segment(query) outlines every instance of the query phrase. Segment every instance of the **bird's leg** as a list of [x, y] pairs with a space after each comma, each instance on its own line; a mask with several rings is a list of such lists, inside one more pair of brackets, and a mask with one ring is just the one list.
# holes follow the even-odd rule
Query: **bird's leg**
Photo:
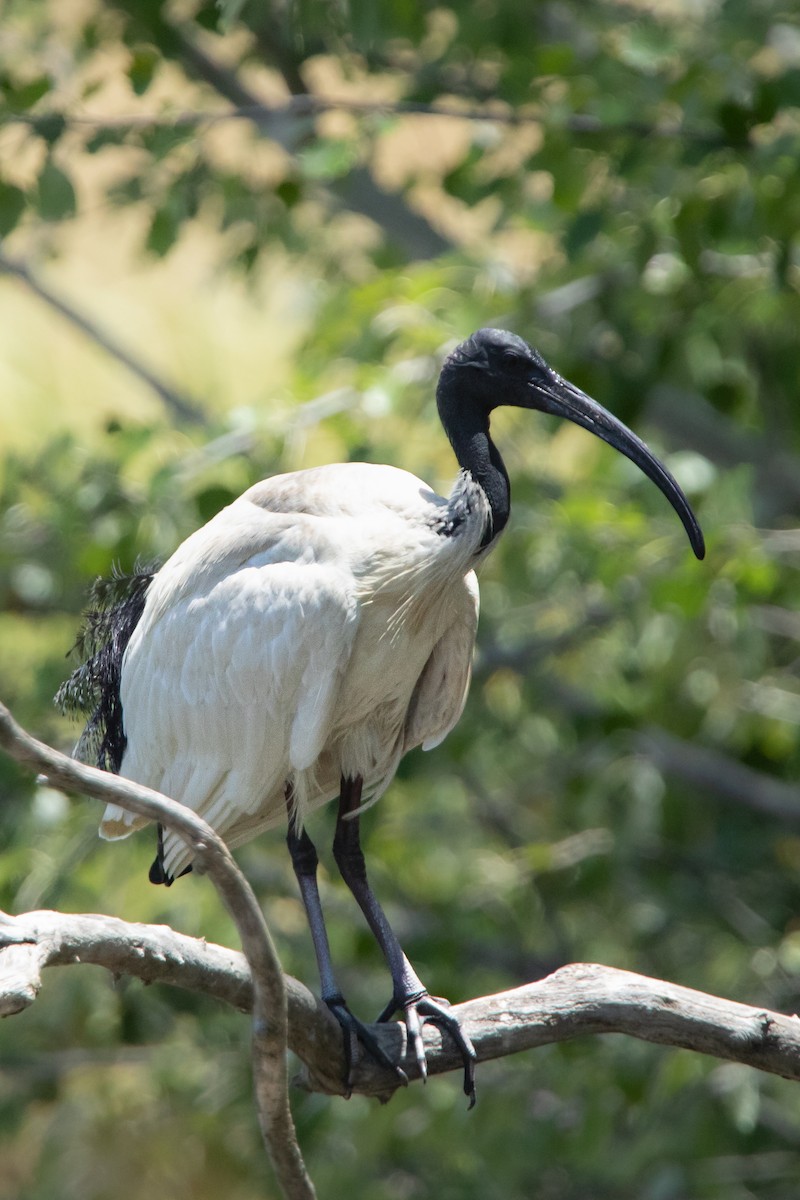
[[464, 1090], [472, 1106], [475, 1101], [475, 1049], [457, 1019], [450, 1011], [448, 1002], [431, 997], [412, 967], [369, 884], [360, 838], [358, 809], [360, 805], [363, 782], [361, 777], [342, 779], [339, 808], [333, 847], [334, 856], [343, 879], [355, 897], [382, 951], [390, 971], [393, 984], [393, 998], [378, 1019], [385, 1022], [397, 1011], [403, 1011], [421, 1077], [427, 1078], [427, 1066], [422, 1035], [422, 1025], [427, 1022], [436, 1025], [450, 1034], [460, 1051], [464, 1065]]
[[352, 1082], [352, 1069], [355, 1058], [356, 1044], [359, 1040], [374, 1060], [394, 1073], [405, 1086], [408, 1082], [406, 1074], [389, 1056], [370, 1032], [368, 1028], [353, 1015], [348, 1008], [335, 976], [317, 882], [318, 856], [314, 845], [305, 829], [298, 833], [296, 817], [291, 804], [291, 792], [287, 790], [287, 808], [289, 812], [287, 843], [311, 933], [320, 978], [321, 998], [339, 1022], [344, 1034], [346, 1069], [345, 1083], [349, 1093]]

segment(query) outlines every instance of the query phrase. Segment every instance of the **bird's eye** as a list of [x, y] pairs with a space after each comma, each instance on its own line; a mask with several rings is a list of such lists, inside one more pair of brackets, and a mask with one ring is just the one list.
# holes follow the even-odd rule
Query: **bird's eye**
[[518, 369], [523, 361], [523, 356], [516, 351], [508, 349], [504, 351], [502, 361], [505, 368], [512, 370]]

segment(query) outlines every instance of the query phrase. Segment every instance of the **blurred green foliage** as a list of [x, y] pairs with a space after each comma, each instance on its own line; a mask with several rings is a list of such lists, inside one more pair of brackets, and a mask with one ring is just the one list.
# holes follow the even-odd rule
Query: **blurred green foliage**
[[[62, 421], [7, 449], [0, 467], [0, 670], [3, 698], [26, 726], [66, 749], [76, 733], [51, 707], [88, 583], [113, 565], [166, 556], [182, 538], [260, 476], [317, 462], [363, 458], [397, 464], [446, 489], [454, 463], [435, 416], [433, 389], [443, 349], [485, 323], [510, 326], [535, 342], [556, 367], [648, 436], [692, 496], [708, 536], [708, 560], [694, 563], [673, 513], [636, 470], [579, 431], [523, 414], [499, 413], [495, 427], [514, 485], [512, 524], [482, 576], [483, 609], [475, 681], [463, 722], [435, 753], [411, 755], [365, 829], [373, 883], [431, 991], [456, 1000], [524, 983], [571, 959], [607, 962], [767, 1007], [795, 1011], [800, 967], [800, 818], [791, 813], [800, 762], [798, 659], [800, 268], [800, 21], [780, 2], [476, 3], [223, 4], [165, 6], [152, 0], [73, 6], [11, 1], [4, 15], [8, 53], [0, 68], [0, 229], [6, 250], [39, 264], [65, 258], [76, 221], [131, 221], [137, 256], [171, 263], [202, 234], [209, 294], [240, 271], [257, 297], [276, 259], [302, 297], [302, 330], [286, 385], [271, 382], [279, 331], [264, 335], [262, 375], [246, 403], [218, 404], [209, 378], [206, 426], [179, 429], [144, 405], [98, 421], [92, 438]], [[555, 1046], [480, 1069], [480, 1105], [469, 1117], [455, 1081], [437, 1079], [380, 1107], [298, 1095], [293, 1107], [320, 1196], [676, 1200], [790, 1200], [800, 1178], [800, 1092], [794, 1084], [685, 1053], [609, 1038]], [[246, 1022], [206, 1001], [79, 968], [51, 973], [36, 1005], [1, 1029], [0, 1200], [261, 1197], [271, 1189], [250, 1101]], [[160, 922], [230, 945], [235, 937], [207, 882], [189, 877], [169, 892], [147, 886], [148, 836], [111, 848], [96, 843], [93, 805], [52, 792], [0, 759], [0, 903], [9, 911], [48, 906]], [[245, 847], [238, 856], [262, 897], [288, 971], [314, 983], [311, 947], [280, 836]], [[388, 978], [344, 888], [323, 879], [333, 950], [355, 1010], [368, 1017], [385, 1003]], [[489, 108], [496, 121], [374, 111], [200, 122], [186, 115], [302, 95]], [[787, 814], [768, 817], [730, 782], [742, 766], [786, 787]], [[701, 786], [687, 774], [686, 744], [719, 755], [727, 770]], [[10, 374], [6, 386], [26, 423], [35, 386]], [[175, 378], [198, 384], [186, 343], [174, 354]], [[311, 833], [325, 846], [333, 814], [319, 813]], [[174, 330], [167, 320], [155, 335], [168, 359]]]

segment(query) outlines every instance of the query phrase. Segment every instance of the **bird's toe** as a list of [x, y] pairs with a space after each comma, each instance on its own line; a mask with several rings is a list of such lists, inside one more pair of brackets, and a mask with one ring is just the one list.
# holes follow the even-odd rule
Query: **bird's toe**
[[408, 1085], [408, 1077], [401, 1067], [391, 1058], [365, 1024], [355, 1017], [349, 1009], [342, 996], [326, 998], [325, 1003], [343, 1029], [345, 1058], [345, 1086], [349, 1095], [352, 1089], [353, 1079], [353, 1070], [357, 1057], [357, 1049], [359, 1042], [369, 1056], [379, 1065], [392, 1072], [404, 1087]]
[[421, 1078], [426, 1081], [428, 1072], [422, 1032], [424, 1024], [433, 1024], [451, 1037], [461, 1056], [464, 1069], [464, 1091], [469, 1100], [469, 1109], [476, 1103], [475, 1068], [477, 1057], [474, 1046], [458, 1019], [451, 1010], [450, 1002], [443, 998], [432, 997], [424, 991], [407, 997], [394, 996], [378, 1018], [379, 1022], [388, 1021], [396, 1011], [402, 1011]]

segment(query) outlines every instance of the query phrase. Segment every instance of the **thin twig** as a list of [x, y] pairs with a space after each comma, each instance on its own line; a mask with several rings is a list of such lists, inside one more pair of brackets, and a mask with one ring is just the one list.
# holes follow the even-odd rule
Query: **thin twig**
[[11, 258], [0, 248], [0, 273], [12, 275], [21, 281], [39, 298], [124, 366], [154, 391], [178, 419], [193, 423], [203, 422], [203, 415], [192, 400], [183, 396], [173, 387], [167, 384], [147, 366], [129, 352], [111, 335], [40, 281], [27, 265], [20, 260]]
[[673, 122], [651, 124], [635, 121], [609, 124], [589, 114], [575, 114], [553, 121], [541, 107], [528, 106], [517, 108], [498, 102], [481, 106], [434, 102], [362, 100], [330, 97], [301, 93], [277, 104], [259, 103], [237, 104], [227, 109], [213, 110], [186, 110], [170, 113], [119, 116], [112, 118], [89, 114], [37, 114], [25, 112], [3, 114], [0, 123], [23, 123], [35, 128], [53, 121], [55, 115], [69, 127], [127, 131], [137, 131], [155, 128], [196, 128], [230, 120], [247, 120], [260, 124], [288, 118], [305, 119], [334, 111], [347, 112], [356, 115], [383, 117], [418, 115], [513, 126], [538, 124], [581, 135], [676, 138], [714, 145], [728, 144], [720, 131], [712, 128], [700, 129]]
[[15, 722], [7, 708], [0, 703], [0, 744], [13, 759], [45, 775], [54, 786], [79, 792], [105, 802], [118, 804], [175, 832], [191, 847], [195, 865], [210, 876], [239, 932], [253, 979], [253, 1060], [255, 1091], [262, 1134], [286, 1200], [311, 1200], [316, 1195], [300, 1151], [288, 1101], [286, 989], [280, 963], [255, 895], [223, 842], [212, 827], [185, 806], [146, 787], [77, 762], [31, 737]]

